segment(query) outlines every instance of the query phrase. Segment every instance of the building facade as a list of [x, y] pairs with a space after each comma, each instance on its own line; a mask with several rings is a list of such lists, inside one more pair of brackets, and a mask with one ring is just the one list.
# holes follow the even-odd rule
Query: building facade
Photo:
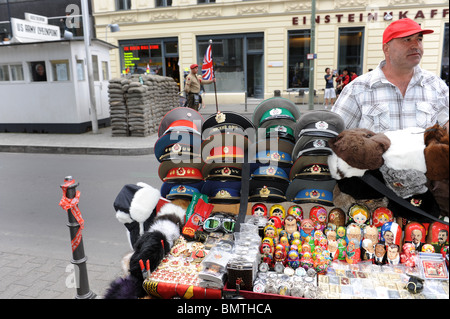
[[[219, 103], [242, 103], [246, 97], [265, 98], [273, 96], [274, 90], [280, 90], [285, 97], [290, 96], [292, 90], [309, 89], [309, 68], [314, 67], [314, 87], [320, 98], [325, 86], [325, 67], [338, 71], [348, 67], [360, 75], [376, 67], [383, 58], [381, 39], [384, 30], [390, 22], [407, 17], [413, 19], [427, 29], [433, 29], [435, 33], [424, 36], [424, 55], [421, 63], [422, 67], [448, 80], [449, 60], [448, 46], [449, 30], [449, 15], [448, 0], [316, 0], [315, 33], [315, 47], [311, 49], [311, 18], [312, 2], [307, 0], [150, 0], [94, 0], [92, 6], [97, 37], [119, 47], [111, 52], [111, 75], [116, 77], [125, 72], [149, 72], [172, 77], [179, 83], [182, 91], [184, 71], [193, 63], [201, 65], [208, 44], [212, 39], [212, 52], [215, 70]], [[206, 86], [206, 103], [214, 103], [213, 86]], [[120, 32], [108, 32], [107, 25], [120, 24]]]

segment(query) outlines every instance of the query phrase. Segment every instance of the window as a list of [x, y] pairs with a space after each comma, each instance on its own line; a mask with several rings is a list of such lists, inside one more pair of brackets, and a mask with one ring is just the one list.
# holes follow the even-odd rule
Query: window
[[449, 86], [449, 23], [446, 23], [445, 26], [444, 36], [443, 47], [442, 60], [441, 77]]
[[102, 61], [102, 80], [104, 81], [108, 81], [109, 79], [109, 75], [108, 62], [106, 61]]
[[131, 8], [131, 0], [116, 0], [116, 10], [130, 10]]
[[47, 81], [47, 77], [46, 70], [45, 61], [36, 61], [34, 62], [30, 62], [29, 65], [30, 68], [32, 81], [37, 82], [43, 81]]
[[346, 68], [350, 71], [354, 71], [357, 75], [361, 75], [363, 72], [362, 66], [363, 60], [363, 43], [364, 27], [359, 27], [355, 28], [339, 28], [339, 38], [338, 61], [338, 69], [340, 73]]
[[52, 71], [53, 81], [69, 81], [70, 79], [70, 75], [69, 64], [68, 60], [53, 60], [55, 61], [51, 61], [51, 65]]
[[[263, 92], [263, 76], [264, 72], [263, 59], [263, 52], [264, 35], [261, 33], [249, 33], [245, 34], [216, 35], [212, 36], [199, 36], [197, 39], [197, 62], [201, 68], [206, 50], [209, 45], [209, 40], [212, 39], [212, 55], [214, 67], [214, 73], [217, 79], [216, 86], [217, 92], [248, 92], [248, 96], [256, 96], [259, 92]], [[205, 85], [205, 92], [214, 92], [214, 85]]]
[[310, 34], [310, 30], [298, 30], [294, 31], [289, 31], [288, 38], [289, 36], [288, 64], [288, 88], [309, 88], [309, 60], [307, 60], [307, 54], [310, 53], [310, 43], [311, 39]]
[[92, 55], [92, 61], [93, 71], [93, 75], [94, 81], [100, 81], [98, 58], [98, 56], [96, 55]]
[[0, 81], [9, 81], [9, 74], [8, 65], [0, 65]]
[[77, 79], [79, 81], [83, 81], [85, 80], [84, 65], [84, 60], [78, 60], [76, 61]]
[[172, 6], [172, 0], [155, 0], [155, 7], [167, 7]]
[[217, 1], [213, 0], [197, 0], [198, 5], [199, 4], [210, 3], [214, 3]]
[[10, 65], [11, 79], [13, 81], [24, 81], [24, 75], [23, 68], [22, 64], [12, 64], [14, 65]]

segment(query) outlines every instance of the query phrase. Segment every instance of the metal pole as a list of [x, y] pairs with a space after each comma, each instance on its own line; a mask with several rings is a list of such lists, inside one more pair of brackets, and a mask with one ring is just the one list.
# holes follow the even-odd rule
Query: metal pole
[[[87, 258], [85, 255], [83, 241], [82, 236], [79, 244], [75, 250], [72, 253], [73, 258], [71, 262], [75, 267], [75, 275], [77, 287], [77, 292], [76, 299], [94, 299], [97, 295], [91, 291], [89, 287], [88, 275], [87, 270], [86, 264]], [[72, 213], [71, 209], [68, 209], [68, 221], [67, 226], [69, 227], [71, 239], [72, 241], [76, 236], [80, 225]], [[76, 188], [80, 183], [76, 183], [67, 187], [66, 198], [73, 199], [76, 193]], [[73, 180], [72, 176], [66, 176], [63, 182], [67, 182]], [[63, 184], [61, 187], [65, 186]]]
[[86, 55], [86, 60], [88, 75], [88, 79], [90, 102], [90, 107], [91, 111], [90, 113], [91, 117], [92, 129], [93, 133], [98, 133], [97, 109], [96, 106], [95, 90], [94, 86], [93, 73], [92, 58], [90, 50], [91, 40], [90, 22], [88, 6], [87, 0], [81, 0], [82, 11], [84, 42], [85, 49]]
[[[310, 60], [309, 86], [309, 110], [313, 110], [314, 108], [314, 66], [315, 60], [314, 58]], [[313, 53], [315, 52], [315, 29], [316, 7], [316, 0], [311, 0], [311, 31], [310, 52]]]

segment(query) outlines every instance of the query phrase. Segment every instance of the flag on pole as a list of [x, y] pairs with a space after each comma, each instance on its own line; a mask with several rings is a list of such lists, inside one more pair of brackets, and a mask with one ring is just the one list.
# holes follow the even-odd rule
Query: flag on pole
[[207, 80], [212, 80], [214, 77], [213, 63], [212, 56], [212, 51], [211, 44], [210, 44], [207, 49], [203, 60], [202, 69], [202, 79]]

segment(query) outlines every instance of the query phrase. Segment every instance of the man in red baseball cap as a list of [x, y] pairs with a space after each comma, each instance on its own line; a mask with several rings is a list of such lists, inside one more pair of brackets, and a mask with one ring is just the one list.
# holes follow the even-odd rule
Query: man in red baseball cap
[[382, 41], [382, 49], [386, 59], [381, 61], [377, 68], [358, 77], [345, 87], [332, 109], [343, 118], [347, 129], [358, 128], [365, 128], [377, 133], [392, 130], [404, 129], [410, 127], [421, 127], [425, 129], [438, 123], [448, 129], [449, 111], [449, 89], [445, 82], [435, 75], [423, 69], [419, 65], [424, 51], [422, 42], [424, 34], [434, 33], [434, 30], [424, 29], [416, 22], [408, 18], [404, 18], [393, 22], [384, 30]]
[[209, 84], [214, 82], [217, 80], [214, 78], [211, 80], [206, 80], [202, 79], [202, 76], [197, 74], [198, 72], [198, 64], [190, 64], [190, 72], [186, 78], [184, 90], [186, 94], [186, 98], [187, 98], [185, 106], [195, 109], [197, 112], [199, 109], [199, 105], [203, 104], [202, 103], [200, 94], [202, 84]]

